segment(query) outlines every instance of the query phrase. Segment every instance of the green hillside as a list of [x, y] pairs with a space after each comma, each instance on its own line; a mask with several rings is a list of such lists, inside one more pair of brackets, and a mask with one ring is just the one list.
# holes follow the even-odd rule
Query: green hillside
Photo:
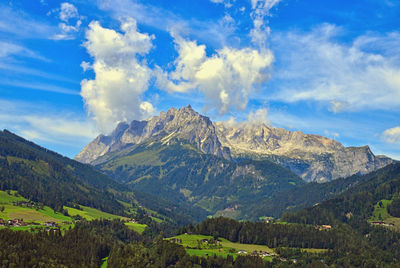
[[288, 213], [284, 215], [282, 219], [290, 222], [292, 221], [313, 224], [320, 224], [328, 222], [348, 223], [356, 227], [362, 226], [373, 214], [377, 203], [383, 200], [391, 200], [400, 193], [400, 163], [395, 163], [364, 176], [365, 181], [351, 188], [334, 198], [312, 207], [304, 209], [294, 213]]
[[[143, 232], [147, 225], [134, 222], [130, 222], [130, 219], [125, 217], [104, 212], [94, 208], [82, 206], [78, 209], [65, 206], [63, 208], [64, 213], [57, 212], [49, 207], [34, 203], [19, 195], [17, 191], [0, 191], [0, 219], [6, 221], [16, 219], [21, 219], [28, 225], [26, 226], [9, 227], [14, 230], [28, 230], [32, 228], [45, 228], [44, 224], [47, 222], [54, 222], [62, 229], [66, 229], [74, 224], [77, 215], [81, 219], [85, 219], [89, 221], [100, 219], [107, 219], [111, 220], [116, 219], [124, 221], [127, 227], [139, 233], [143, 233]], [[1, 226], [0, 228], [5, 228], [5, 226]]]
[[76, 204], [88, 206], [112, 213], [124, 215], [124, 207], [117, 201], [115, 196], [112, 191], [122, 191], [124, 188], [122, 186], [90, 167], [64, 157], [32, 143], [5, 130], [0, 133], [0, 190], [18, 190], [19, 194], [28, 199], [35, 202], [40, 202], [56, 210], [61, 211], [64, 205], [74, 206]]
[[297, 175], [269, 161], [243, 161], [239, 163], [214, 156], [202, 153], [183, 140], [169, 140], [168, 146], [158, 141], [151, 141], [138, 145], [129, 147], [121, 151], [111, 153], [105, 156], [108, 160], [97, 167], [118, 181], [130, 186], [135, 190], [159, 196], [176, 203], [184, 203], [207, 210], [212, 215], [219, 211], [247, 210], [247, 206], [242, 205], [249, 202], [257, 202], [268, 197], [277, 192], [289, 190], [305, 184]]
[[255, 204], [250, 202], [248, 205], [250, 209], [245, 213], [241, 214], [239, 218], [247, 219], [251, 219], [255, 220], [261, 217], [266, 216], [280, 218], [284, 212], [291, 212], [299, 210], [303, 208], [309, 207], [326, 200], [333, 198], [349, 189], [373, 178], [375, 173], [372, 173], [364, 175], [354, 175], [350, 177], [337, 179], [326, 183], [319, 183], [311, 182], [296, 188], [294, 188], [284, 192], [279, 192], [274, 194], [269, 198]]
[[41, 147], [5, 130], [0, 132], [0, 191], [17, 190], [20, 195], [29, 200], [47, 206], [56, 211], [63, 212], [64, 207], [75, 208], [93, 209], [111, 214], [139, 218], [146, 218], [149, 214], [157, 221], [166, 223], [170, 225], [183, 225], [204, 219], [207, 215], [205, 211], [198, 209], [193, 209], [187, 205], [178, 205], [165, 200], [160, 197], [134, 191], [110, 178], [89, 165], [80, 163]]

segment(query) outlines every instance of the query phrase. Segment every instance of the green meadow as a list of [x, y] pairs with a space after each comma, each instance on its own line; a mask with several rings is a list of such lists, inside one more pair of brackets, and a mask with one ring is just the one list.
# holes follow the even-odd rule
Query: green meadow
[[[182, 241], [180, 244], [185, 247], [187, 253], [191, 255], [202, 256], [210, 256], [214, 255], [225, 257], [231, 255], [235, 258], [239, 255], [238, 251], [242, 250], [248, 253], [252, 253], [254, 251], [263, 251], [267, 252], [271, 254], [275, 254], [273, 249], [266, 246], [262, 245], [247, 244], [235, 243], [223, 238], [219, 238], [220, 242], [220, 245], [210, 245], [199, 242], [203, 239], [209, 240], [214, 238], [212, 236], [183, 234], [175, 237], [168, 238], [168, 240], [174, 239], [178, 239]], [[264, 259], [272, 260], [271, 256]]]
[[[119, 219], [127, 222], [128, 218], [104, 212], [90, 207], [80, 206], [82, 210], [77, 209], [66, 206], [63, 207], [68, 211], [68, 216], [63, 215], [62, 213], [56, 212], [49, 207], [45, 206], [41, 209], [36, 209], [31, 207], [19, 206], [14, 206], [13, 203], [20, 201], [28, 201], [28, 200], [18, 195], [15, 191], [11, 191], [8, 193], [5, 191], [0, 191], [0, 208], [4, 207], [4, 211], [0, 211], [0, 218], [4, 220], [17, 219], [22, 219], [26, 222], [32, 222], [38, 224], [42, 224], [46, 222], [56, 222], [63, 229], [69, 228], [72, 225], [73, 219], [71, 218], [78, 215], [89, 221], [102, 218], [107, 219]], [[143, 233], [143, 232], [147, 226], [143, 224], [126, 222], [125, 224], [131, 229], [139, 233]], [[23, 226], [21, 227], [10, 227], [14, 230], [28, 230], [33, 226]]]
[[81, 210], [65, 206], [63, 207], [65, 208], [70, 216], [76, 216], [78, 215], [90, 221], [91, 220], [102, 218], [107, 219], [120, 219], [127, 220], [127, 218], [112, 214], [104, 212], [94, 208], [83, 206], [79, 206], [83, 209]]
[[389, 228], [393, 228], [400, 232], [400, 218], [394, 217], [391, 216], [387, 211], [387, 206], [392, 203], [392, 200], [386, 200], [384, 199], [379, 202], [377, 202], [374, 206], [374, 210], [371, 217], [369, 219], [370, 222], [375, 221], [385, 221], [386, 223], [390, 223], [394, 224], [394, 226]]
[[[209, 240], [214, 238], [212, 236], [183, 234], [175, 237], [167, 238], [167, 240], [176, 239], [182, 240], [179, 244], [183, 246], [189, 255], [203, 256], [211, 256], [215, 255], [225, 257], [225, 259], [228, 255], [232, 255], [234, 259], [239, 255], [238, 251], [244, 251], [250, 254], [255, 251], [262, 251], [267, 252], [272, 255], [276, 254], [274, 250], [265, 245], [245, 244], [232, 242], [226, 239], [222, 238], [217, 239], [221, 241], [220, 246], [210, 246], [207, 244], [199, 242], [203, 239]], [[315, 253], [322, 253], [328, 251], [325, 249], [313, 249], [305, 248], [300, 250], [304, 252]], [[272, 261], [272, 256], [264, 257], [265, 261], [266, 260]]]
[[148, 225], [136, 223], [126, 222], [125, 225], [129, 227], [128, 228], [137, 232], [141, 234], [142, 234], [147, 226]]

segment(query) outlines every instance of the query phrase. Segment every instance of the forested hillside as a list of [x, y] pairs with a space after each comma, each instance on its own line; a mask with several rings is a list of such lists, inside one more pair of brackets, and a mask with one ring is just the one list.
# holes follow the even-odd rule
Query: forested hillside
[[375, 204], [382, 200], [390, 200], [395, 197], [400, 193], [400, 163], [395, 163], [372, 173], [367, 175], [368, 180], [356, 186], [351, 188], [333, 199], [321, 203], [321, 204], [292, 213], [285, 214], [282, 218], [287, 221], [312, 224], [320, 224], [328, 222], [347, 223], [358, 229], [367, 224], [366, 221], [372, 214]]
[[149, 213], [161, 218], [170, 224], [186, 224], [203, 220], [208, 214], [200, 208], [192, 208], [187, 205], [172, 203], [160, 197], [134, 191], [110, 178], [89, 165], [78, 162], [41, 147], [5, 130], [0, 132], [0, 190], [17, 190], [19, 194], [31, 201], [41, 203], [61, 212], [64, 206], [76, 207], [81, 205], [99, 209], [103, 211], [119, 215], [141, 214], [141, 217]]
[[112, 194], [111, 191], [124, 191], [124, 187], [97, 171], [91, 167], [69, 159], [58, 154], [50, 151], [11, 133], [6, 130], [0, 132], [0, 190], [17, 190], [21, 195], [30, 200], [36, 202], [40, 202], [51, 207], [56, 210], [61, 211], [64, 204], [73, 206], [78, 204], [97, 208], [107, 212], [118, 214], [124, 214], [124, 208], [116, 199], [116, 195]]
[[184, 140], [170, 139], [167, 145], [157, 141], [151, 141], [116, 152], [112, 152], [105, 156], [108, 160], [97, 167], [118, 181], [128, 185], [133, 189], [162, 197], [175, 203], [184, 203], [196, 207], [200, 207], [208, 211], [212, 215], [218, 211], [231, 208], [235, 210], [248, 210], [247, 206], [243, 205], [251, 202], [255, 203], [270, 196], [275, 193], [292, 189], [305, 184], [299, 177], [287, 169], [268, 161], [259, 161], [249, 160], [238, 163], [214, 155], [202, 153]]
[[[391, 231], [381, 227], [371, 227], [367, 236], [356, 229], [346, 224], [337, 224], [333, 225], [328, 229], [317, 228], [313, 225], [294, 223], [285, 224], [273, 223], [251, 222], [239, 222], [231, 219], [223, 218], [216, 218], [207, 220], [194, 227], [190, 226], [182, 230], [182, 232], [192, 232], [197, 234], [210, 235], [216, 237], [220, 237], [243, 243], [250, 243], [262, 245], [267, 245], [272, 248], [282, 257], [286, 257], [296, 261], [282, 267], [388, 267], [399, 267], [400, 247], [398, 243], [400, 237], [400, 233]], [[328, 249], [325, 251], [315, 249]], [[314, 252], [316, 253], [310, 254], [306, 252]], [[312, 264], [316, 266], [306, 266]]]
[[299, 210], [303, 208], [310, 207], [321, 202], [332, 198], [362, 183], [372, 179], [381, 172], [385, 172], [386, 168], [381, 170], [364, 175], [354, 175], [347, 178], [342, 178], [324, 183], [318, 183], [312, 182], [284, 192], [279, 192], [270, 197], [255, 204], [250, 202], [248, 205], [250, 209], [249, 209], [247, 214], [242, 214], [240, 218], [245, 219], [251, 219], [255, 220], [262, 216], [281, 217], [284, 212], [291, 212]]

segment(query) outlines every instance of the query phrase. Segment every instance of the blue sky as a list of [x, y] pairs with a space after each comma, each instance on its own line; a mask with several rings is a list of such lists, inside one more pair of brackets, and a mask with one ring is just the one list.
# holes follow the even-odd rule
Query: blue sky
[[275, 126], [334, 138], [347, 146], [369, 145], [375, 154], [385, 154], [400, 160], [400, 1], [390, 0], [329, 1], [313, 0], [168, 0], [95, 0], [89, 1], [9, 0], [0, 2], [0, 128], [5, 128], [69, 157], [73, 157], [89, 142], [100, 133], [110, 132], [118, 121], [148, 118], [172, 107], [191, 105], [198, 111], [217, 121], [233, 119], [237, 121], [256, 120]]

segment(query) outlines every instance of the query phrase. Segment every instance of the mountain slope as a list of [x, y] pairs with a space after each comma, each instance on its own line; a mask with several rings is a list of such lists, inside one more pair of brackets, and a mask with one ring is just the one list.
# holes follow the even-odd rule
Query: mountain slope
[[173, 138], [168, 141], [170, 145], [165, 145], [162, 140], [152, 140], [136, 145], [129, 146], [122, 150], [109, 153], [103, 156], [107, 160], [96, 166], [118, 181], [128, 185], [136, 190], [157, 195], [177, 203], [188, 203], [207, 210], [212, 214], [224, 209], [239, 210], [247, 208], [241, 205], [245, 202], [254, 202], [267, 197], [278, 191], [284, 191], [305, 183], [293, 173], [269, 161], [255, 161], [251, 160], [238, 163], [212, 155], [203, 153], [186, 140]]
[[72, 205], [79, 204], [96, 208], [109, 212], [119, 214], [123, 214], [124, 210], [123, 206], [116, 200], [114, 196], [109, 190], [122, 190], [123, 186], [113, 181], [106, 176], [96, 171], [91, 167], [69, 159], [34, 144], [5, 130], [0, 133], [0, 190], [6, 190], [10, 189], [17, 190], [23, 196], [33, 201], [41, 202], [57, 210], [62, 210], [62, 205]]
[[[127, 213], [126, 203], [131, 206], [133, 210], [140, 210], [144, 213], [150, 211], [158, 217], [162, 218], [171, 223], [187, 224], [192, 221], [200, 221], [206, 217], [206, 212], [200, 209], [194, 209], [188, 206], [173, 204], [161, 198], [136, 192], [110, 178], [89, 165], [75, 161], [39, 146], [20, 137], [8, 131], [0, 131], [0, 190], [16, 190], [24, 197], [35, 202], [40, 202], [51, 207], [56, 210], [61, 211], [64, 205], [70, 206], [81, 205], [95, 208], [118, 215], [123, 215]], [[124, 202], [124, 206], [120, 201]]]
[[153, 117], [145, 121], [133, 121], [129, 124], [125, 123], [120, 123], [110, 136], [99, 135], [94, 141], [92, 141], [74, 158], [80, 162], [96, 164], [107, 160], [101, 157], [108, 153], [121, 150], [128, 145], [139, 144], [150, 139], [162, 139], [163, 144], [168, 144], [169, 140], [173, 138], [178, 138], [186, 140], [202, 152], [207, 154], [211, 154], [230, 159], [230, 154], [228, 149], [222, 147], [216, 134], [215, 128], [210, 119], [195, 112], [190, 105], [179, 110], [172, 108], [166, 113], [163, 112], [158, 116]]
[[399, 195], [400, 191], [400, 163], [394, 163], [381, 169], [366, 175], [365, 176], [365, 181], [345, 191], [336, 197], [309, 208], [303, 209], [297, 212], [284, 214], [283, 219], [292, 222], [298, 222], [314, 224], [320, 224], [330, 222], [330, 223], [341, 222], [348, 223], [355, 228], [360, 228], [365, 225], [367, 220], [373, 213], [375, 204], [382, 200], [390, 200]]
[[298, 175], [306, 181], [325, 182], [357, 174], [365, 174], [390, 164], [392, 159], [382, 156], [375, 156], [368, 146], [360, 147], [345, 147], [337, 141], [316, 135], [305, 134], [299, 131], [295, 132], [279, 128], [269, 127], [263, 124], [213, 122], [208, 118], [197, 113], [189, 106], [178, 109], [171, 108], [167, 113], [162, 112], [159, 116], [155, 116], [145, 121], [133, 121], [129, 124], [121, 122], [109, 136], [101, 135], [86, 146], [75, 158], [79, 161], [96, 165], [106, 162], [112, 153], [120, 151], [126, 148], [153, 140], [159, 141], [167, 147], [171, 139], [181, 139], [192, 145], [202, 153], [215, 155], [229, 160], [233, 158], [237, 160], [245, 159], [262, 160], [268, 160], [287, 168]]
[[326, 200], [331, 199], [345, 192], [353, 187], [355, 187], [373, 178], [377, 172], [381, 172], [378, 170], [375, 172], [369, 173], [365, 175], [356, 175], [346, 178], [342, 178], [324, 183], [320, 183], [312, 182], [297, 188], [292, 189], [286, 192], [280, 192], [276, 193], [271, 197], [256, 204], [248, 204], [250, 213], [241, 215], [241, 218], [248, 219], [258, 219], [263, 216], [281, 217], [283, 212], [293, 211], [297, 211], [303, 208], [310, 207]]
[[345, 147], [337, 141], [316, 135], [305, 134], [300, 131], [293, 132], [280, 128], [275, 128], [269, 127], [263, 124], [239, 123], [217, 122], [215, 124], [217, 131], [218, 137], [222, 145], [229, 148], [233, 158], [268, 159], [285, 167], [290, 169], [301, 177], [306, 181], [311, 181], [324, 182], [346, 177], [356, 174], [365, 174], [390, 164], [392, 160], [384, 156], [375, 156], [368, 146], [360, 147]]

